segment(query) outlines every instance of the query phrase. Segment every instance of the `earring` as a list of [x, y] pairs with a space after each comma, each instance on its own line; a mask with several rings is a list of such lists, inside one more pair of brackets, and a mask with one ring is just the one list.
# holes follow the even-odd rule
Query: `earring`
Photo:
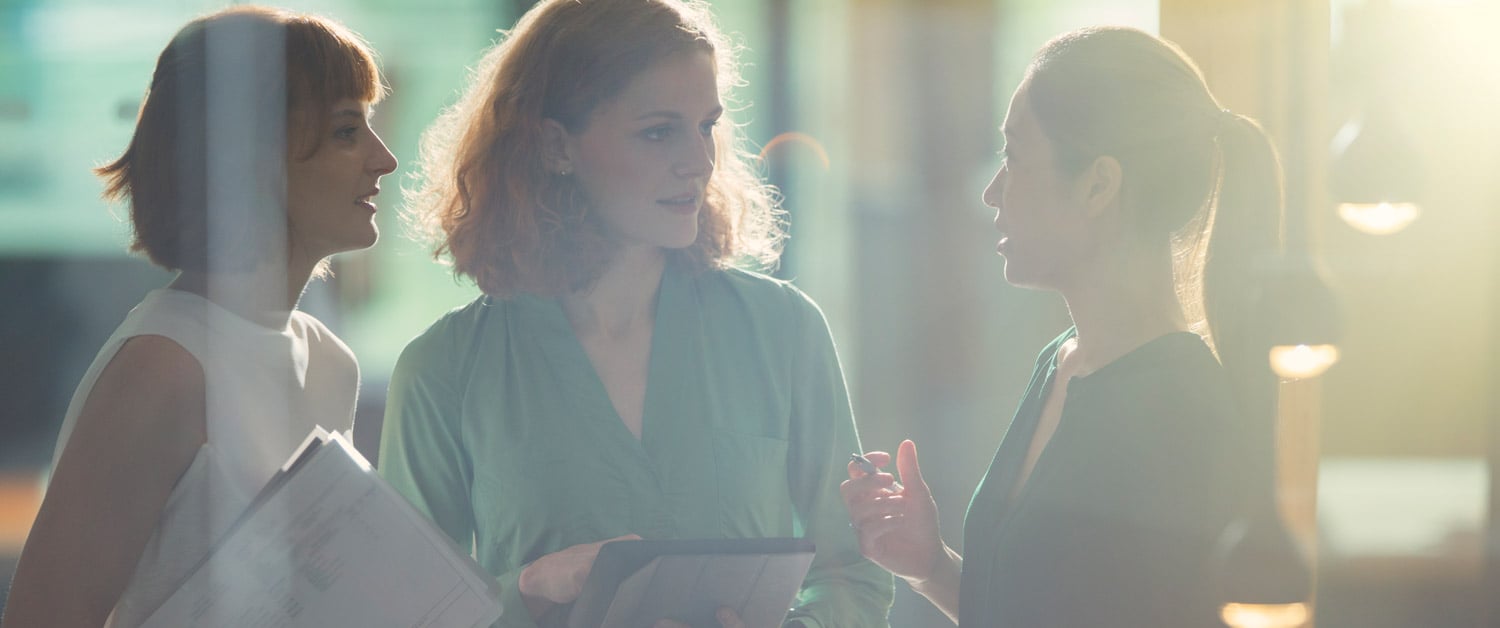
[[565, 177], [570, 175], [572, 173], [568, 168], [564, 167], [558, 171], [558, 175]]

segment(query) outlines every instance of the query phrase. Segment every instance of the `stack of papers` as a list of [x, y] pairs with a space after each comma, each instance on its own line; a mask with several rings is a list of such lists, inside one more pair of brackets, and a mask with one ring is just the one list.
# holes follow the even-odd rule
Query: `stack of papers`
[[354, 626], [469, 628], [491, 625], [501, 615], [497, 582], [454, 546], [448, 537], [383, 480], [343, 435], [315, 429], [214, 549], [144, 625], [151, 628], [208, 627], [269, 627], [282, 628]]

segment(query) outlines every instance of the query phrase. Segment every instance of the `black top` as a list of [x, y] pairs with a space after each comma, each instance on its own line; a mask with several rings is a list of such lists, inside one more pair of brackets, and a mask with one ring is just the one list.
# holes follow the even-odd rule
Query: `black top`
[[1098, 626], [1154, 628], [1221, 626], [1211, 553], [1214, 542], [1234, 518], [1263, 504], [1272, 493], [1272, 417], [1241, 417], [1220, 364], [1197, 334], [1183, 332], [1160, 336], [1089, 375], [1070, 381], [1060, 422], [1018, 497], [1010, 498], [1053, 380], [1057, 349], [1077, 332], [1071, 328], [1041, 351], [1031, 383], [983, 481], [976, 490], [965, 519], [960, 626], [1017, 628]]

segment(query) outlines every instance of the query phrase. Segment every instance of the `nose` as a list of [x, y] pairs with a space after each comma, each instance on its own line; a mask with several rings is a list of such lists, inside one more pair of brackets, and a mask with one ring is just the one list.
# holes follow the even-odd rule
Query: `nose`
[[998, 210], [1001, 206], [1002, 199], [1005, 182], [1006, 167], [1003, 164], [998, 170], [983, 192], [981, 198], [982, 201], [985, 205]]
[[368, 163], [368, 168], [378, 176], [382, 176], [392, 173], [398, 167], [398, 162], [395, 156], [388, 148], [382, 139], [377, 134], [375, 137], [375, 147], [372, 151]]
[[706, 134], [695, 134], [698, 140], [685, 142], [684, 150], [674, 169], [677, 176], [685, 178], [707, 178], [711, 175], [715, 165], [716, 157], [716, 145], [713, 133]]

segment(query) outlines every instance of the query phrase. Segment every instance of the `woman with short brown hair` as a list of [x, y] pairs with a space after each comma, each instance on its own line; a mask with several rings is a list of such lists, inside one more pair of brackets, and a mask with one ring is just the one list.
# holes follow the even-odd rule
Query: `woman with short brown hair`
[[316, 319], [295, 309], [303, 288], [334, 253], [371, 247], [377, 239], [374, 198], [380, 177], [395, 169], [395, 159], [369, 125], [370, 108], [386, 92], [371, 50], [356, 34], [325, 18], [262, 7], [235, 7], [194, 20], [178, 32], [161, 54], [132, 141], [122, 157], [97, 171], [107, 182], [106, 197], [129, 201], [134, 238], [131, 248], [178, 275], [168, 287], [152, 291], [133, 309], [98, 354], [73, 396], [57, 445], [50, 485], [20, 559], [5, 611], [5, 627], [139, 626], [191, 571], [315, 425], [342, 432], [351, 429], [360, 372], [351, 351]]

